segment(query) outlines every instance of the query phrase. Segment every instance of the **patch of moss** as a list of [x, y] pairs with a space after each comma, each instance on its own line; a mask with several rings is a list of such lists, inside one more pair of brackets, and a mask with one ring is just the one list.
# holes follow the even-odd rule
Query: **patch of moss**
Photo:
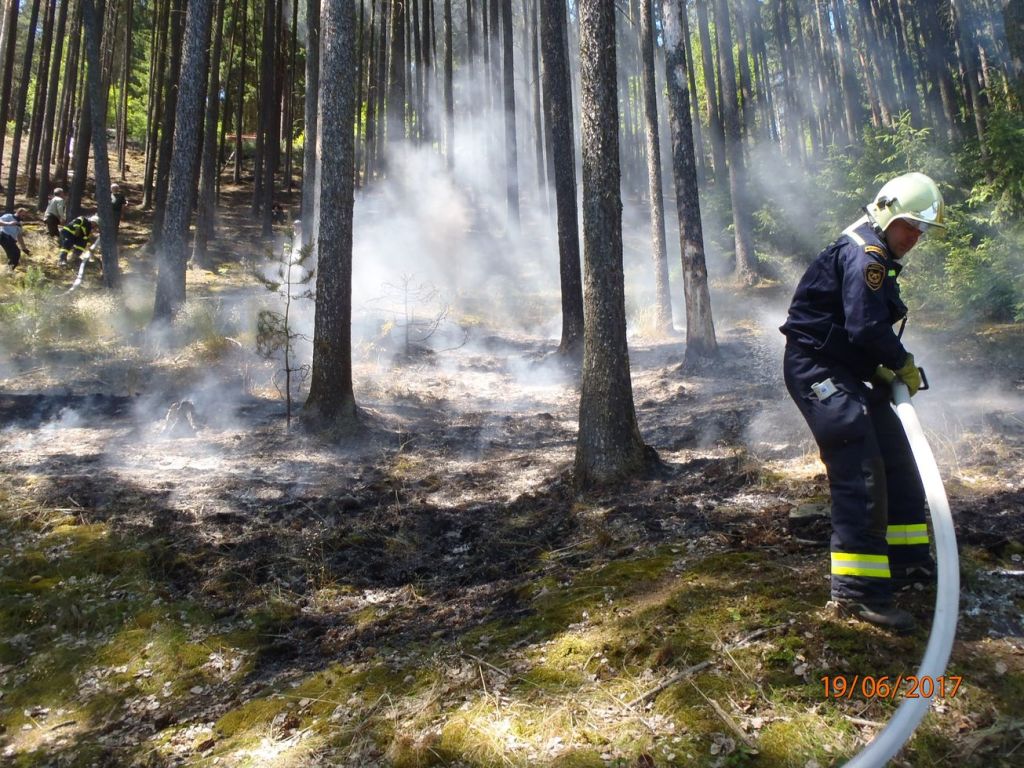
[[766, 725], [757, 739], [757, 747], [760, 753], [759, 763], [779, 768], [803, 768], [813, 759], [820, 765], [832, 765], [839, 758], [842, 763], [856, 751], [852, 744], [852, 726], [840, 720], [828, 721], [819, 715], [807, 712], [795, 712], [784, 720], [776, 720]]

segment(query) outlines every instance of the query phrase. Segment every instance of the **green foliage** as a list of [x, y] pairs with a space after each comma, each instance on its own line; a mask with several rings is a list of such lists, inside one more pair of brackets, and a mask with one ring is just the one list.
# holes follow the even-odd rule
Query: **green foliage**
[[[889, 178], [915, 169], [935, 178], [945, 197], [948, 232], [924, 239], [907, 259], [910, 267], [902, 281], [906, 301], [914, 309], [954, 312], [980, 320], [1003, 322], [1024, 321], [1024, 182], [1024, 116], [999, 108], [991, 114], [983, 153], [977, 144], [967, 144], [954, 153], [934, 136], [930, 128], [915, 128], [905, 112], [891, 129], [867, 128], [859, 152], [834, 152], [816, 181], [823, 203], [822, 218], [835, 234], [859, 215], [859, 210]], [[758, 213], [763, 227], [771, 222], [770, 208]]]
[[986, 176], [975, 183], [968, 200], [972, 205], [990, 205], [992, 209], [991, 218], [994, 223], [1004, 223], [1024, 216], [1024, 115], [999, 108], [990, 115], [986, 129], [985, 152], [982, 158]]

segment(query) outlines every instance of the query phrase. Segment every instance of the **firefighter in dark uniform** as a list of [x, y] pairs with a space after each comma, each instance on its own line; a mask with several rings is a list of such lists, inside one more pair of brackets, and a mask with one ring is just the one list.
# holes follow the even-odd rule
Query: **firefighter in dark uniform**
[[58, 261], [61, 268], [68, 267], [68, 256], [72, 255], [80, 259], [88, 244], [88, 240], [94, 226], [98, 226], [99, 220], [98, 214], [90, 216], [78, 216], [60, 229], [60, 249], [58, 253]]
[[863, 216], [818, 255], [800, 280], [782, 330], [787, 339], [783, 370], [787, 389], [810, 427], [827, 470], [832, 502], [831, 572], [832, 600], [839, 615], [858, 618], [900, 633], [914, 629], [914, 617], [893, 605], [893, 590], [909, 583], [934, 580], [934, 562], [930, 555], [923, 486], [902, 427], [890, 404], [890, 384], [899, 378], [914, 395], [922, 383], [919, 370], [893, 325], [906, 320], [907, 308], [901, 300], [897, 279], [902, 268], [900, 261], [914, 246], [923, 232], [933, 228], [943, 228], [944, 200], [933, 180], [919, 172], [901, 175], [884, 185]]

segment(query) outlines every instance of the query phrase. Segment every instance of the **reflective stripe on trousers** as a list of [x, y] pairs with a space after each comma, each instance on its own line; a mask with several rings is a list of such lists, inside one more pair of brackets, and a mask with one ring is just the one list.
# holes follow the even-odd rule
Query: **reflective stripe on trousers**
[[891, 577], [888, 555], [846, 553], [842, 552], [831, 552], [831, 571], [832, 575], [869, 577], [887, 579]]
[[886, 538], [889, 546], [894, 546], [925, 545], [929, 544], [929, 539], [927, 526], [924, 522], [919, 524], [899, 525], [889, 525], [887, 528]]

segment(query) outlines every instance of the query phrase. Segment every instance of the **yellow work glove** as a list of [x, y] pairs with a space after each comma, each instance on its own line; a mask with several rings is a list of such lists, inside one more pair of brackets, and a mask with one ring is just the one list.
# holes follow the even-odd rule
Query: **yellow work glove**
[[896, 378], [896, 373], [891, 369], [882, 365], [878, 365], [872, 377], [872, 382], [880, 382], [890, 386]]
[[907, 385], [910, 395], [913, 396], [917, 393], [922, 383], [921, 374], [915, 363], [913, 355], [908, 353], [905, 361], [902, 367], [894, 371], [896, 377], [902, 381]]

